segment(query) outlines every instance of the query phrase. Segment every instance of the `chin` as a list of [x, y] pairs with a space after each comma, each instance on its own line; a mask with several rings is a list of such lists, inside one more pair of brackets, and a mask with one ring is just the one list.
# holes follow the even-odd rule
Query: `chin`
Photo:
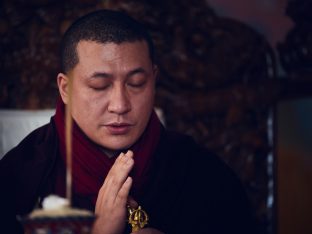
[[[117, 151], [122, 151], [128, 149], [140, 138], [133, 135], [126, 135], [120, 136], [104, 135], [106, 136], [102, 136], [96, 140], [97, 144], [102, 147], [108, 150]], [[108, 141], [104, 139], [109, 139], [109, 141]]]
[[130, 148], [130, 146], [133, 144], [125, 144], [127, 143], [121, 144], [120, 142], [117, 144], [100, 144], [103, 148], [113, 151], [120, 151]]

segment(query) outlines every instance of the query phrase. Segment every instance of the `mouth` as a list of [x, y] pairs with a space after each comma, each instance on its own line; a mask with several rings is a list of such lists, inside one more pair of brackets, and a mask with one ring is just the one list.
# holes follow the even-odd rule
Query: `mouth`
[[130, 130], [132, 126], [132, 125], [128, 123], [113, 123], [105, 125], [108, 130], [111, 133], [109, 134], [116, 135], [123, 135], [127, 134]]

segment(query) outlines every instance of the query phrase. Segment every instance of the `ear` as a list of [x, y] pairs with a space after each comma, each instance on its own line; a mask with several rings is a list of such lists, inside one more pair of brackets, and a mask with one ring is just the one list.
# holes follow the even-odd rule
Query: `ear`
[[69, 99], [69, 77], [66, 75], [62, 73], [59, 73], [57, 77], [57, 81], [59, 92], [64, 103], [67, 104]]

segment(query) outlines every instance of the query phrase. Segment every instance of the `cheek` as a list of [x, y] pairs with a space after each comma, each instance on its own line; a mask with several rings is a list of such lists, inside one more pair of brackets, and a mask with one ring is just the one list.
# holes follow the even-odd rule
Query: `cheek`
[[105, 95], [105, 92], [96, 92], [90, 88], [85, 85], [79, 85], [81, 86], [74, 87], [73, 92], [74, 90], [73, 94], [73, 102], [77, 104], [77, 105], [81, 110], [86, 112], [89, 111], [95, 111], [105, 104], [104, 101], [108, 99]]
[[[132, 106], [140, 112], [141, 113], [139, 114], [143, 114], [148, 111], [153, 108], [154, 100], [154, 95], [150, 92], [147, 93], [142, 95], [139, 95], [132, 99]], [[144, 112], [142, 113], [142, 110], [144, 110]]]
[[137, 118], [142, 126], [143, 127], [145, 126], [149, 119], [149, 118], [154, 106], [154, 96], [150, 91], [148, 94], [140, 96], [136, 101], [132, 103], [133, 109]]
[[78, 94], [80, 95], [73, 95], [72, 101], [73, 103], [73, 108], [72, 106], [73, 114], [74, 118], [80, 122], [82, 121], [85, 122], [89, 121], [92, 124], [90, 121], [93, 118], [97, 118], [100, 107], [99, 103], [100, 103], [97, 99], [89, 95], [85, 95], [82, 93]]

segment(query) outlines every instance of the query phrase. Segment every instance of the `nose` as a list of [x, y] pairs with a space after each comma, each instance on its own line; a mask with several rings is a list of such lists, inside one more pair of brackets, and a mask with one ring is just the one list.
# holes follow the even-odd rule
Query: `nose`
[[124, 114], [130, 111], [131, 110], [131, 106], [129, 96], [126, 90], [121, 86], [122, 87], [117, 87], [113, 88], [111, 92], [110, 99], [108, 107], [108, 111], [112, 113], [114, 113], [120, 115]]

